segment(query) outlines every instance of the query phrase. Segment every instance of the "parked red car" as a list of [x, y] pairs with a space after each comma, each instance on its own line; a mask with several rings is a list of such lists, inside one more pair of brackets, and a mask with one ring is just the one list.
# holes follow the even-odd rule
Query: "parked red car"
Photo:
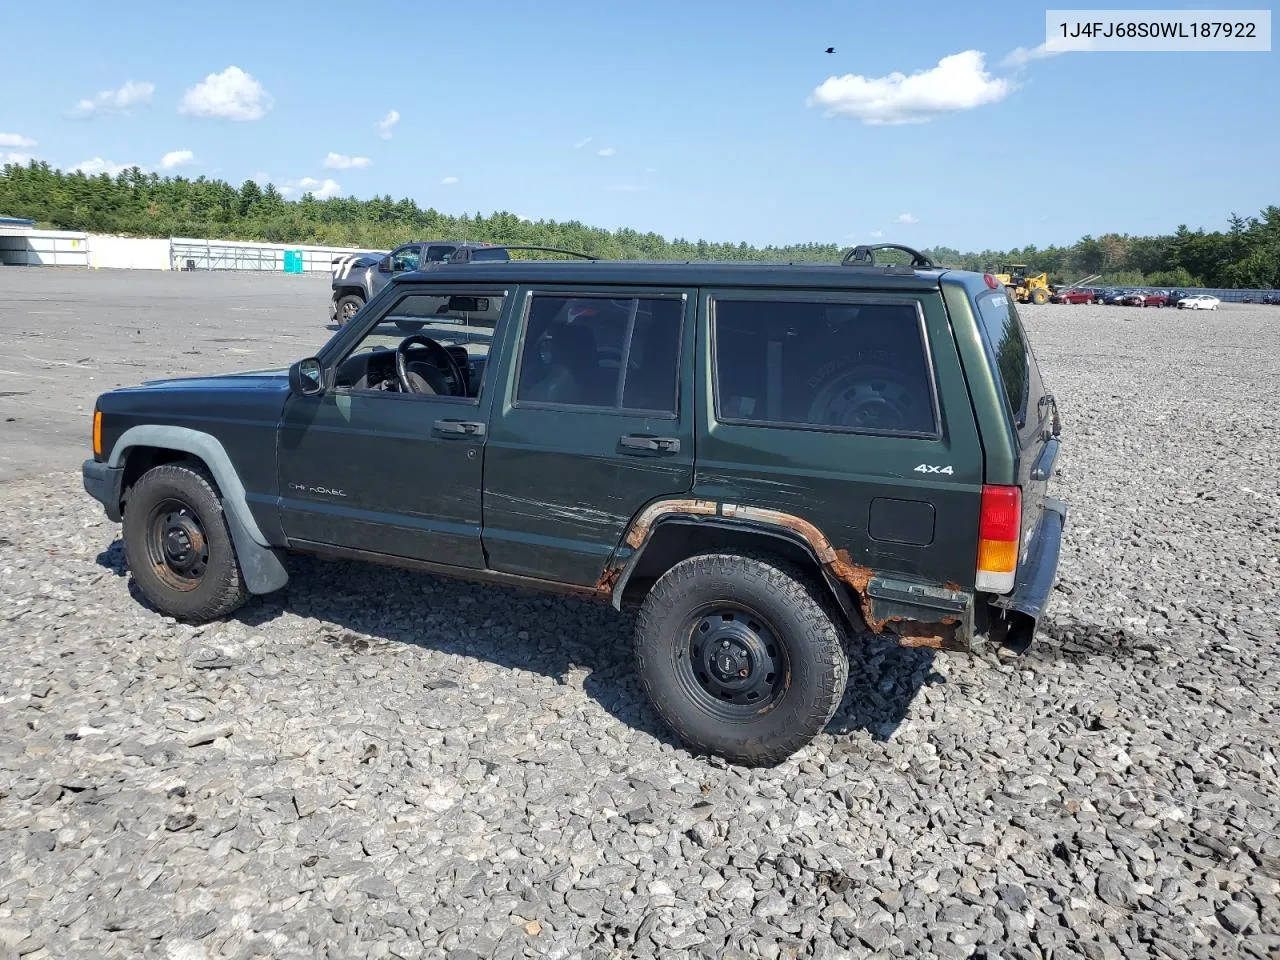
[[1162, 308], [1167, 305], [1168, 299], [1168, 295], [1164, 293], [1132, 293], [1125, 296], [1122, 300], [1122, 304], [1129, 306], [1137, 306], [1142, 307], [1153, 306]]
[[1074, 288], [1057, 292], [1050, 297], [1050, 302], [1071, 304], [1090, 303], [1094, 301], [1096, 295], [1091, 291], [1078, 288]]

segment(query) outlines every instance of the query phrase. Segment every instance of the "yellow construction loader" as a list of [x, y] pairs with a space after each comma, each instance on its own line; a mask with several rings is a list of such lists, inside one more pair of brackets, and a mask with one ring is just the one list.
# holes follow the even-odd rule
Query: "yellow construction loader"
[[1015, 300], [1021, 303], [1033, 303], [1037, 305], [1047, 303], [1052, 293], [1048, 281], [1047, 273], [1031, 276], [1027, 276], [1027, 266], [1023, 264], [1010, 264], [1000, 269], [995, 275], [996, 279], [1010, 289]]

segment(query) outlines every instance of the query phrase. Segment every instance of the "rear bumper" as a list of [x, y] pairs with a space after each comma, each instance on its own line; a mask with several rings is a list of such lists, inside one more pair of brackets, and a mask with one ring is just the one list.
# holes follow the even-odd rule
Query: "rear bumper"
[[120, 507], [123, 467], [114, 468], [103, 462], [90, 459], [82, 463], [82, 475], [84, 487], [87, 493], [103, 505], [108, 519], [114, 522], [120, 522], [122, 518]]
[[999, 628], [992, 631], [992, 639], [1017, 652], [1025, 650], [1033, 640], [1039, 620], [1057, 578], [1062, 538], [1068, 507], [1066, 501], [1045, 497], [1042, 521], [1027, 553], [1027, 560], [1022, 564], [1013, 590], [1010, 594], [996, 598], [992, 603], [998, 613], [1002, 612], [1006, 615], [999, 618]]

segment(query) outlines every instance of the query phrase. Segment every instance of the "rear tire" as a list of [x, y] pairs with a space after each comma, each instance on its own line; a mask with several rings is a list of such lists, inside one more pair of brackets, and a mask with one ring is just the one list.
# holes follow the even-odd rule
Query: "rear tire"
[[1042, 305], [1046, 303], [1049, 297], [1049, 293], [1041, 288], [1037, 288], [1031, 292], [1030, 298], [1033, 304], [1038, 305]]
[[364, 298], [356, 294], [348, 294], [340, 298], [336, 305], [337, 321], [339, 326], [346, 326], [355, 316], [365, 303]]
[[219, 497], [205, 470], [184, 464], [166, 464], [147, 471], [133, 486], [125, 507], [122, 526], [127, 564], [140, 591], [159, 612], [184, 621], [200, 623], [222, 618], [244, 604], [249, 597]]
[[774, 559], [723, 553], [695, 555], [678, 563], [655, 583], [639, 611], [636, 635], [637, 664], [642, 683], [657, 713], [688, 748], [749, 766], [778, 764], [809, 743], [824, 729], [842, 699], [849, 669], [841, 633], [820, 589], [802, 570]]

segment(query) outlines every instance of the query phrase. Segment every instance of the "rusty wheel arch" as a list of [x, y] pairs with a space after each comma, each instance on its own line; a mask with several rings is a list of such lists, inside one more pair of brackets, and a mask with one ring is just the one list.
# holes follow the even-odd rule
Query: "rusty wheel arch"
[[885, 628], [885, 622], [873, 622], [866, 593], [868, 584], [875, 574], [871, 568], [853, 563], [847, 551], [835, 549], [816, 526], [800, 517], [780, 511], [712, 500], [683, 498], [657, 501], [644, 508], [630, 524], [622, 540], [625, 550], [616, 551], [597, 581], [595, 592], [618, 608], [628, 581], [658, 526], [670, 522], [699, 526], [711, 524], [767, 538], [780, 538], [808, 554], [823, 577], [834, 599], [853, 626], [865, 626], [878, 634]]

